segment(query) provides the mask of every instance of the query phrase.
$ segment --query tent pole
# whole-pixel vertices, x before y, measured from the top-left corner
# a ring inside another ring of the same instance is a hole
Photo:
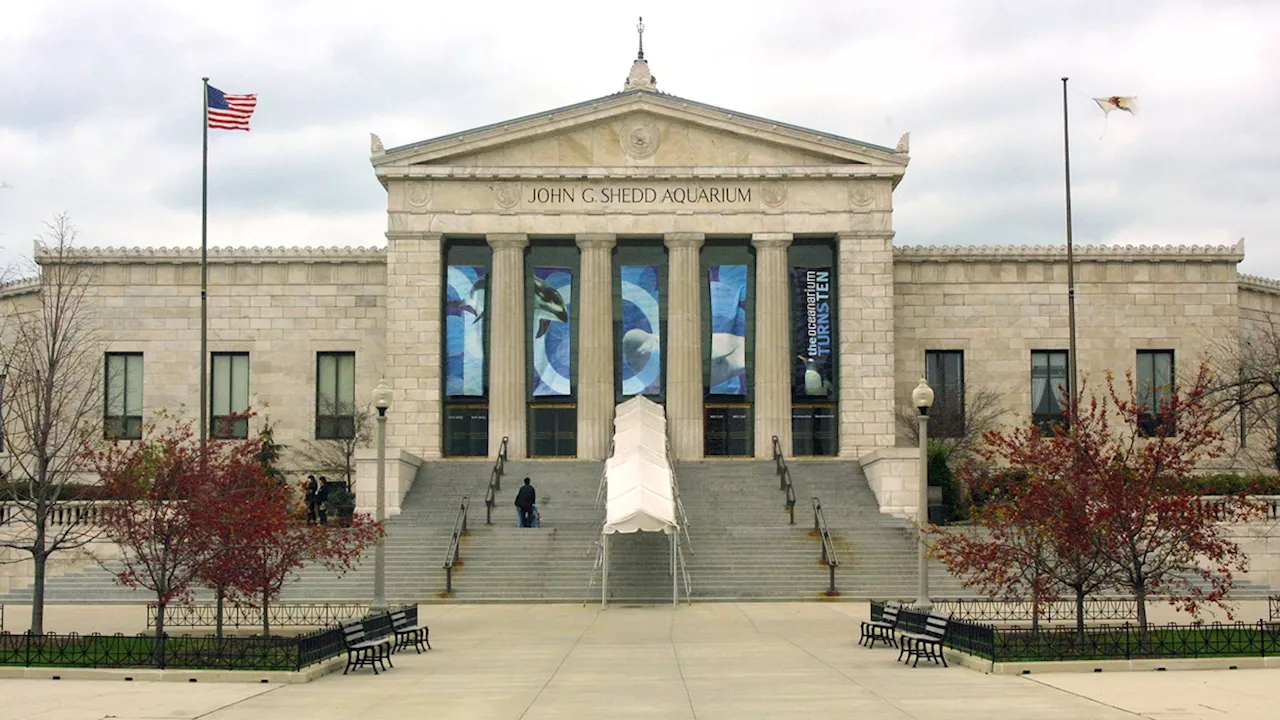
[[[601,591],[602,603],[602,607],[606,607],[608,602],[609,555],[609,535],[605,534],[602,536],[603,548],[602,579]]]
[[[676,550],[678,543],[678,533],[669,533],[670,559],[673,597],[673,608],[678,607],[678,579],[676,563]]]

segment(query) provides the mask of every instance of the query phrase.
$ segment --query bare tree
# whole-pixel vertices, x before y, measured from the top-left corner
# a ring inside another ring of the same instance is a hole
[[[1214,359],[1212,365],[1216,380],[1207,401],[1224,425],[1224,435],[1237,438],[1235,454],[1239,460],[1256,467],[1269,467],[1280,471],[1280,385],[1280,325],[1275,317],[1269,317],[1266,323],[1243,333],[1238,342],[1217,342],[1211,350]]]
[[[323,419],[317,423],[318,431],[323,424],[325,432],[316,434],[326,436],[303,440],[301,445],[295,452],[295,465],[304,471],[336,479],[340,478],[351,488],[355,472],[355,454],[357,449],[370,446],[373,441],[373,411],[370,406],[360,407],[340,406],[331,411],[320,408],[318,410]]]
[[[8,478],[3,490],[9,528],[0,545],[29,554],[34,566],[31,632],[43,633],[44,596],[47,564],[51,554],[80,547],[95,539],[97,530],[85,509],[74,507],[74,483],[84,469],[82,451],[99,436],[102,417],[102,346],[96,329],[89,291],[91,278],[88,269],[71,256],[76,231],[68,216],[62,213],[47,224],[48,231],[36,240],[38,290],[27,304],[14,297],[0,345],[0,367],[5,378],[4,417]]]
[[[997,428],[1006,410],[1003,404],[1004,393],[994,387],[982,386],[974,388],[967,388],[963,412],[948,413],[937,417],[931,412],[929,424],[929,440],[949,445],[948,457],[956,461],[962,460],[975,450],[986,432]],[[919,444],[919,411],[913,407],[899,407],[895,412],[896,424],[900,433],[914,445]]]

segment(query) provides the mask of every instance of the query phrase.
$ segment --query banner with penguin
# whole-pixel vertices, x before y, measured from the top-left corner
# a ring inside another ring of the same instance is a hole
[[[661,370],[662,366],[660,325],[659,272],[656,266],[624,266],[620,267],[622,312],[622,323],[619,349],[623,396],[662,395]]]
[[[481,397],[485,395],[485,375],[484,318],[487,268],[483,266],[449,265],[447,269],[446,328],[445,391],[446,397]]]
[[[794,267],[792,273],[794,298],[793,307],[793,337],[795,355],[793,378],[793,401],[823,401],[835,399],[835,386],[833,382],[834,351],[833,340],[831,283],[832,267]]]
[[[721,395],[745,395],[747,390],[746,379],[746,319],[748,266],[744,265],[712,265],[709,269],[709,292],[712,330],[711,341],[710,393]]]
[[[571,268],[535,266],[533,270],[533,294],[532,301],[534,396],[567,396],[572,394],[571,371],[571,353],[570,308],[573,277]]]

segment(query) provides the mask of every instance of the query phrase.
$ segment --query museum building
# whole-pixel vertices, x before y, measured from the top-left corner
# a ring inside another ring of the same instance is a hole
[[[963,424],[967,397],[980,387],[997,391],[1009,422],[1052,420],[1063,412],[1053,389],[1067,382],[1066,248],[1050,245],[1007,247],[894,247],[894,191],[907,174],[909,136],[888,148],[659,93],[643,55],[636,59],[621,93],[389,150],[373,135],[370,164],[387,194],[386,249],[214,248],[209,254],[209,415],[214,434],[244,436],[269,417],[282,443],[347,435],[381,377],[394,392],[387,445],[394,455],[418,463],[446,457],[494,456],[505,439],[509,457],[607,457],[615,404],[640,393],[664,405],[676,457],[771,457],[774,437],[788,456],[835,456],[863,461],[884,508],[909,506],[882,493],[883,477],[914,477],[914,449],[902,448],[894,417],[922,376],[936,389],[935,431]],[[1280,282],[1240,275],[1244,241],[1231,246],[1087,247],[1075,249],[1079,369],[1085,377],[1132,370],[1154,402],[1177,369],[1280,315]],[[105,335],[103,425],[112,438],[135,438],[157,411],[198,405],[200,253],[198,249],[80,249],[64,260],[38,252],[39,261],[92,265],[94,303]],[[0,289],[11,312],[40,290],[30,281]],[[261,414],[247,423],[220,420],[251,407]]]

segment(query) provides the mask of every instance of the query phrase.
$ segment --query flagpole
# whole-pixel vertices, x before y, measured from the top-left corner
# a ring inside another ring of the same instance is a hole
[[[1076,411],[1076,398],[1078,394],[1075,295],[1072,220],[1068,106],[1067,87],[1068,77],[1062,77],[1063,94],[1065,194],[1067,266],[1069,337],[1068,361],[1070,410],[1073,417]]]
[[[201,230],[201,263],[200,268],[201,280],[200,303],[200,388],[199,395],[200,409],[199,413],[200,421],[199,436],[202,450],[207,446],[208,434],[208,377],[208,308],[207,287],[208,283],[207,246],[207,176],[208,154],[208,99],[209,77],[202,78],[203,86],[202,130],[203,134],[202,151],[202,207]]]

